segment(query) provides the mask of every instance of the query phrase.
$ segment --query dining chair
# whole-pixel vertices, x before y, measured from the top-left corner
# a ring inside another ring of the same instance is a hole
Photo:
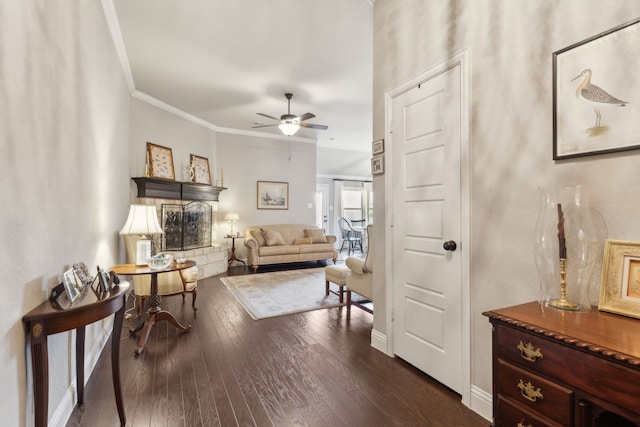
[[[348,250],[348,256],[353,251],[359,246],[361,252],[363,252],[363,247],[362,243],[363,239],[363,235],[362,232],[357,231],[353,229],[353,228],[347,219],[343,217],[338,217],[338,224],[341,231],[342,241],[340,251],[341,253],[344,248],[346,242]]]

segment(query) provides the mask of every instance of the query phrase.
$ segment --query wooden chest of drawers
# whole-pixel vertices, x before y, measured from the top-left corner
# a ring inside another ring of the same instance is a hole
[[[595,307],[588,313],[575,313],[543,307],[535,302],[486,312],[493,326],[493,401],[495,426],[614,426],[619,427],[640,426],[640,320],[597,311]]]

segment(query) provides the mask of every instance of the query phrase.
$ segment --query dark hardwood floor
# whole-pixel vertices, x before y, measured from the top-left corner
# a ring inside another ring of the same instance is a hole
[[[144,351],[140,356],[134,357],[136,337],[128,335],[128,329],[137,319],[125,320],[120,356],[121,378],[128,426],[448,426],[488,426],[489,422],[460,404],[460,397],[400,359],[389,357],[369,346],[373,316],[355,307],[348,322],[345,308],[332,308],[256,321],[252,319],[216,275],[198,282],[197,313],[191,310],[190,294],[183,303],[181,296],[163,298],[161,306],[175,314],[179,321],[193,325],[192,332],[182,333],[164,322],[155,325]],[[68,426],[119,426],[111,377],[110,344],[105,348],[85,389],[84,404],[72,413]],[[235,267],[228,274],[243,274],[243,267]],[[325,286],[322,282],[318,288],[321,293]]]

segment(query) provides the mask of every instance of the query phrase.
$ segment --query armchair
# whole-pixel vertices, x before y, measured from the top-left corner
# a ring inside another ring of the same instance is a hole
[[[181,294],[184,301],[186,293],[192,293],[192,307],[195,312],[197,309],[195,303],[197,295],[197,284],[198,268],[195,266],[187,269],[158,274],[158,294],[162,296],[176,295]],[[138,309],[138,318],[142,315],[143,311],[144,299],[150,295],[150,275],[140,275],[132,277],[132,287],[136,297],[136,301]],[[136,262],[136,244],[140,237],[135,235],[125,235],[124,237],[128,260],[131,264]]]
[[[368,225],[366,229],[367,237],[369,242],[365,260],[353,257],[348,257],[345,262],[350,271],[346,278],[347,315],[350,315],[351,306],[354,305],[370,313],[374,313],[371,309],[359,302],[353,301],[351,293],[354,292],[361,296],[366,298],[368,301],[373,302],[373,271],[371,251],[373,247],[372,236],[372,225]]]

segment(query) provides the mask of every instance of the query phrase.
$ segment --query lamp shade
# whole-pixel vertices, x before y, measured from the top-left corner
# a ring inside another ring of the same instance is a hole
[[[239,216],[237,213],[233,212],[229,212],[225,214],[224,219],[226,221],[237,221],[239,220]]]
[[[147,235],[164,233],[158,221],[156,207],[153,205],[131,205],[127,220],[120,233],[125,235],[130,234]]]
[[[285,123],[280,123],[278,126],[284,135],[288,136],[292,136],[299,130],[300,126],[299,124],[290,122],[283,122]]]

